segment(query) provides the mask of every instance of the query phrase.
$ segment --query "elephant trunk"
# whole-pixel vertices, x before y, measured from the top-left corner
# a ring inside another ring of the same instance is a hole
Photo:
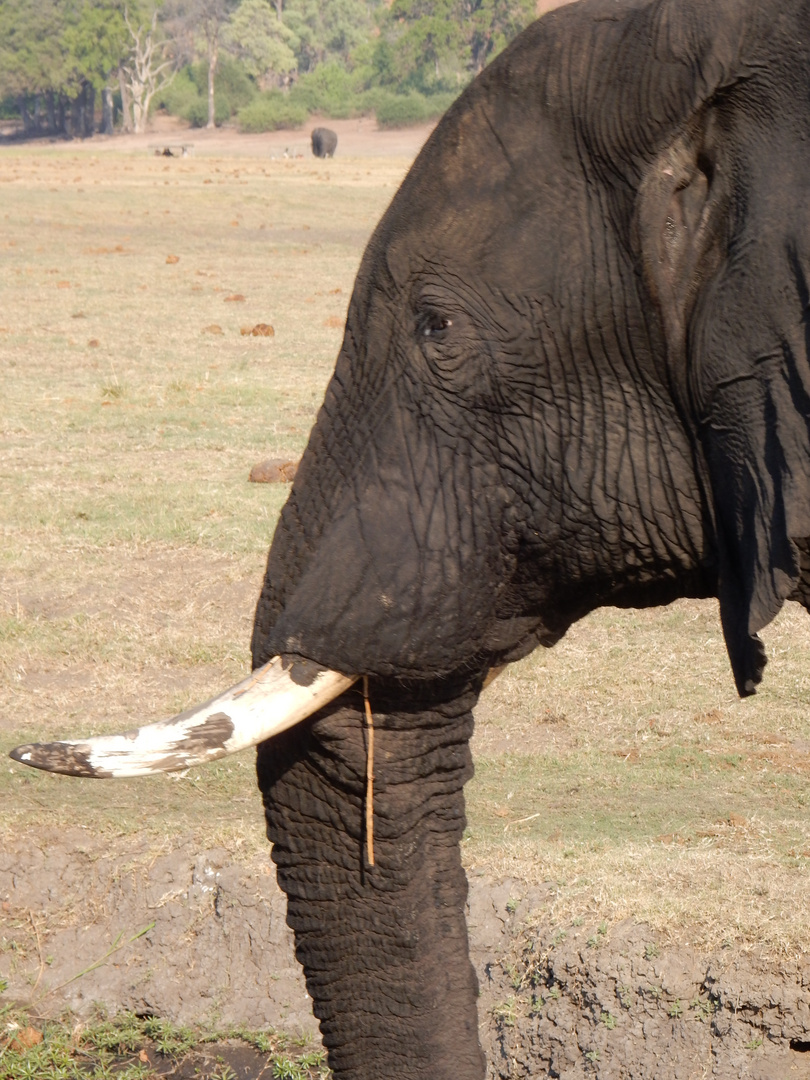
[[[375,733],[373,816],[375,862],[368,865],[365,830],[367,736],[361,695],[355,687],[310,721],[259,747],[258,775],[279,883],[288,896],[288,919],[335,1077],[368,1080],[391,1074],[406,1080],[483,1080],[485,1066],[477,1035],[477,980],[469,958],[464,908],[468,889],[458,847],[465,824],[463,785],[473,772],[468,742],[472,732],[472,709],[481,683],[426,701],[424,690],[403,710],[403,687],[373,679],[370,689]]]

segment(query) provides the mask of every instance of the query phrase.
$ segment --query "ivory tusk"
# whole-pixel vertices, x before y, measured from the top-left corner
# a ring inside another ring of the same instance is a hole
[[[10,752],[12,759],[39,769],[76,776],[102,778],[131,777],[180,770],[220,758],[256,744],[299,723],[338,696],[355,682],[357,677],[340,674],[303,659],[292,660],[276,657],[222,694],[173,718],[117,735],[95,737],[80,741],[37,743],[20,746]]]

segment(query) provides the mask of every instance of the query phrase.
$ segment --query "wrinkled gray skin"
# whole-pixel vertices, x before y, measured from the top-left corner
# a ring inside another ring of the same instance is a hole
[[[459,857],[473,709],[486,669],[558,640],[573,622],[600,604],[648,606],[683,596],[718,596],[733,671],[740,694],[753,693],[765,662],[757,634],[790,595],[808,596],[802,563],[810,530],[810,372],[808,366],[810,159],[810,0],[587,0],[552,13],[528,29],[475,81],[438,126],[377,229],[359,271],[336,369],[273,542],[252,641],[256,665],[277,653],[303,656],[345,673],[368,674],[376,728],[373,868],[364,859],[365,740],[360,690],[348,692],[313,719],[259,748],[258,770],[275,862],[332,1069],[338,1077],[472,1080],[485,1074],[477,1037],[476,990],[463,917],[466,883]]]
[[[338,140],[337,135],[333,130],[320,127],[313,130],[311,136],[311,145],[313,155],[320,158],[333,157],[335,152]]]

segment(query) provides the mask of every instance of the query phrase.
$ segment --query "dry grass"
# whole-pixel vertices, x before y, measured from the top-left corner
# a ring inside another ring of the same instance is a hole
[[[302,450],[334,362],[353,278],[368,235],[408,166],[403,160],[275,161],[260,158],[167,160],[146,154],[29,148],[0,151],[3,199],[0,274],[0,399],[2,502],[0,506],[0,743],[4,750],[21,741],[116,729],[176,712],[242,676],[248,665],[250,628],[270,537],[288,487],[246,483],[251,466],[265,456],[297,457]],[[250,752],[198,777],[107,787],[29,773],[9,765],[0,774],[5,835],[51,823],[95,821],[125,853],[127,834],[144,830],[156,840],[197,833],[201,847],[222,844],[234,850],[267,852]],[[273,325],[274,336],[244,336],[240,330],[261,323]]]
[[[688,933],[691,941],[709,947],[731,941],[786,955],[804,949],[810,927],[810,907],[805,903],[810,865],[810,723],[807,676],[810,665],[810,625],[803,610],[791,603],[764,635],[771,659],[764,686],[755,698],[739,701],[733,688],[715,602],[682,601],[667,608],[641,612],[603,610],[576,625],[554,650],[534,654],[492,685],[481,704],[475,746],[477,777],[470,789],[469,863],[504,876],[554,884],[545,913],[559,922],[595,914],[614,919],[634,917],[667,932]]]
[[[270,534],[287,488],[246,483],[250,466],[265,455],[298,456],[305,442],[340,342],[340,327],[363,245],[407,165],[403,160],[282,161],[203,158],[168,162],[141,154],[27,148],[0,151],[3,199],[0,274],[0,398],[2,502],[0,506],[0,750],[30,739],[108,730],[173,713],[239,677],[247,667],[250,625]],[[809,941],[807,780],[810,773],[810,639],[806,617],[791,606],[765,635],[771,660],[763,690],[753,702],[736,700],[713,603],[682,602],[662,612],[600,612],[574,628],[560,645],[512,667],[486,693],[479,711],[465,859],[469,868],[552,885],[545,915],[561,922],[588,915],[640,918],[709,946],[728,939],[787,955]],[[110,786],[31,773],[12,765],[0,768],[1,836],[93,821],[125,861],[132,834],[149,837],[156,848],[189,834],[201,848],[222,845],[251,857],[266,850],[250,752],[177,780],[159,778]],[[273,338],[240,334],[257,322],[273,324]]]

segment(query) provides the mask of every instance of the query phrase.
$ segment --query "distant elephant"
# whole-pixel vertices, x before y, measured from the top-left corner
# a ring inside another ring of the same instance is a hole
[[[320,127],[313,130],[311,136],[312,154],[319,158],[333,157],[337,146],[337,135],[333,130],[326,128]]]
[[[465,824],[463,785],[471,775],[472,710],[488,672],[558,640],[572,623],[600,605],[650,607],[681,597],[717,597],[737,690],[753,694],[766,662],[758,634],[789,597],[810,600],[810,0],[584,0],[534,22],[471,84],[434,131],[373,235],[359,269],[337,366],[272,543],[253,633],[254,675],[196,712],[134,736],[20,748],[15,755],[38,766],[98,776],[181,767],[260,740],[258,774],[279,881],[288,896],[288,916],[335,1077],[358,1079],[480,1080],[484,1073],[464,915],[467,887],[458,848]]]

